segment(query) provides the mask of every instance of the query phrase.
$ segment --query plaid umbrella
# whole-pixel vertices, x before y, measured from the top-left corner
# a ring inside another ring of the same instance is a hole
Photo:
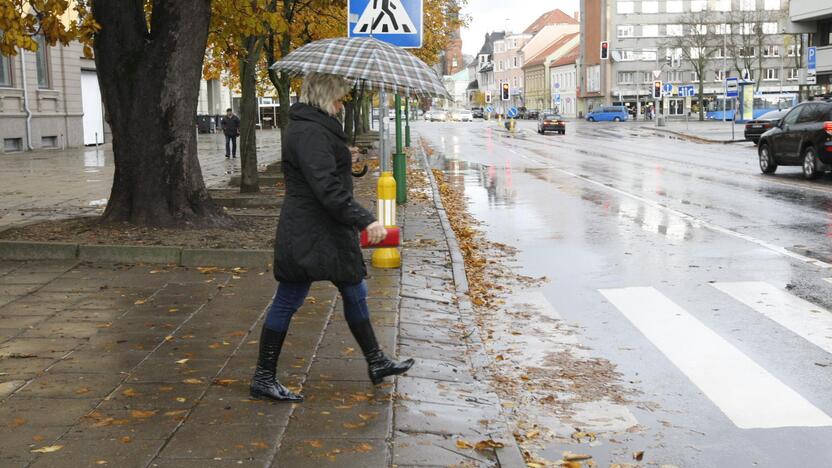
[[[348,79],[364,82],[370,88],[408,96],[452,98],[435,72],[422,61],[406,51],[373,38],[335,38],[316,41],[300,47],[272,65],[271,68],[294,75],[302,75],[310,73],[324,73],[342,76]]]

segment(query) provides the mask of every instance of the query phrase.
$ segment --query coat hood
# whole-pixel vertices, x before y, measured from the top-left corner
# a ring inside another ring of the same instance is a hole
[[[290,121],[308,121],[317,123],[328,130],[344,142],[347,139],[342,127],[341,122],[318,108],[305,103],[298,102],[292,105],[289,111],[289,117]]]

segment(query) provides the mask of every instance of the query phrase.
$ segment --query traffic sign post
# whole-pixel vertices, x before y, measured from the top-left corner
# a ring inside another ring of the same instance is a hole
[[[816,76],[816,56],[817,52],[816,47],[812,46],[813,47],[808,47],[807,52],[807,76]]]
[[[395,46],[406,48],[420,48],[423,44],[423,0],[348,0],[348,37],[372,37]]]
[[[726,92],[725,93],[726,97],[738,97],[739,89],[739,80],[735,76],[731,78],[727,78],[725,82],[725,88]]]

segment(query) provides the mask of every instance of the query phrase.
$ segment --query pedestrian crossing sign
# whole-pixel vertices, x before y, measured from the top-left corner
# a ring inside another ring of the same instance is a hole
[[[371,37],[402,48],[422,48],[423,32],[423,0],[348,0],[348,37]]]

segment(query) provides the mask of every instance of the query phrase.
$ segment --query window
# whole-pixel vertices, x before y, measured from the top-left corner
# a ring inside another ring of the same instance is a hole
[[[694,12],[698,12],[705,11],[707,8],[707,0],[691,0],[690,4],[691,6],[691,11]]]
[[[805,104],[802,111],[799,116],[796,123],[807,123],[814,122],[822,118],[825,109],[821,105],[815,104]]]
[[[679,0],[668,0],[666,4],[666,13],[682,13],[684,10],[684,6],[683,1]]]
[[[658,37],[659,35],[659,26],[657,25],[643,25],[642,28],[642,36],[645,37]]]
[[[642,72],[641,75],[641,83],[652,83],[653,79],[653,77],[652,72]]]
[[[721,24],[715,25],[715,33],[718,35],[730,35],[731,33],[731,26],[732,25],[723,23],[724,24]]]
[[[693,71],[692,73],[691,71],[691,82],[699,82],[699,75],[697,71]]]
[[[630,14],[634,12],[634,2],[630,1],[617,1],[617,14]]]
[[[753,79],[753,76],[751,72],[747,69],[743,69],[741,76],[742,79],[748,81]]]
[[[726,74],[724,70],[718,70],[714,72],[714,81],[719,82],[721,82],[725,80],[726,76]]]
[[[695,36],[707,36],[708,34],[708,29],[707,25],[703,24],[699,24],[697,25],[691,25],[690,30],[691,30],[691,34]]]
[[[622,72],[618,72],[618,83],[621,84],[633,84],[634,82],[634,72],[628,71],[624,72],[623,70]]]
[[[698,48],[691,48],[690,51],[690,57],[692,60],[696,60],[699,59],[700,55],[700,49]]]
[[[600,92],[600,65],[594,65],[589,67],[588,66],[587,81],[587,92]]]
[[[718,47],[713,50],[715,50],[714,54],[714,58],[724,58],[729,57],[729,56],[726,49],[721,47]]]
[[[23,150],[23,145],[22,138],[4,138],[4,152],[8,153],[11,152],[19,152]]]
[[[495,42],[494,49],[495,53],[502,53],[504,50],[504,43],[501,41],[497,41],[499,42]]]
[[[670,61],[673,59],[681,60],[683,53],[682,48],[667,48],[666,51],[666,57],[665,55],[666,60]]]
[[[756,55],[756,48],[754,47],[741,47],[738,52],[738,56],[741,57],[755,57]]]
[[[756,26],[752,23],[743,23],[739,26],[741,27],[740,34],[745,35],[750,35],[754,34],[754,26]]]
[[[726,12],[731,11],[731,0],[714,0],[713,5],[713,10],[717,11]]]
[[[634,37],[634,25],[619,25],[617,28],[617,37],[621,38],[626,37]]]
[[[756,0],[740,0],[740,10],[743,11],[754,11],[756,8]]]
[[[765,0],[764,2],[764,6],[765,10],[780,10],[781,5],[780,4],[780,0]]]
[[[513,58],[513,68],[518,68],[519,66],[519,58],[520,57],[516,56],[514,57]]]
[[[791,81],[793,81],[798,80],[799,76],[799,70],[793,68],[788,70],[788,75],[787,79]]]
[[[775,45],[769,45],[764,47],[763,52],[763,56],[766,57],[779,57],[780,55],[779,46]]]
[[[619,61],[631,61],[636,60],[635,54],[633,50],[627,49],[623,49],[620,51],[621,55],[621,60]]]
[[[43,35],[38,35],[36,40],[38,45],[38,49],[36,53],[36,62],[38,85],[39,89],[47,89],[51,86],[49,74],[50,74],[48,59],[48,47]]]
[[[784,117],[783,122],[786,125],[794,125],[797,120],[801,112],[805,106],[797,106]]]
[[[58,147],[58,137],[56,136],[43,136],[41,139],[41,146],[44,148],[48,148],[53,149]]]
[[[0,87],[12,87],[11,68],[11,59],[1,54],[0,55]]]
[[[655,49],[647,49],[642,51],[642,60],[647,61],[655,61],[657,58],[657,50]]]
[[[518,81],[518,77],[515,76],[513,80],[513,84],[515,88],[515,89],[519,86]]]
[[[795,51],[797,50],[799,55],[800,47],[800,45],[791,45],[787,47],[787,54],[790,58],[795,56]]]
[[[683,36],[683,26],[678,24],[669,24],[666,26],[667,36]]]
[[[682,81],[681,77],[682,75],[680,71],[676,70],[670,70],[665,72],[665,80],[666,82],[675,83],[680,82]]]
[[[775,68],[767,68],[765,71],[765,75],[764,80],[778,80],[779,78],[779,70]]]
[[[655,13],[659,13],[659,7],[657,1],[643,1],[641,11],[644,14]]]
[[[762,30],[764,34],[778,34],[778,23],[776,22],[765,22],[762,26]]]

